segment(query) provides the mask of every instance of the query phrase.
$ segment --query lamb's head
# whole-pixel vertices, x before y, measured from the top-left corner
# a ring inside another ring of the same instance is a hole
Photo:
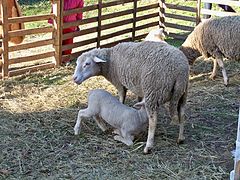
[[[97,50],[97,49],[90,51],[82,54],[82,55],[77,58],[77,63],[73,77],[74,82],[78,84],[80,84],[89,78],[93,76],[97,76],[100,75],[101,69],[100,63],[105,63],[106,61],[97,57],[97,56],[94,52],[98,51]]]
[[[132,106],[136,109],[138,109],[138,112],[142,120],[147,122],[148,121],[148,117],[147,112],[145,106],[145,99],[142,100],[142,101],[135,104]]]

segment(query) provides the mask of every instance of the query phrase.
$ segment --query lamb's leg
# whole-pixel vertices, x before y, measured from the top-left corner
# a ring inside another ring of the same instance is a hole
[[[107,130],[107,127],[103,120],[97,115],[93,117],[100,129],[104,132]]]
[[[220,67],[221,67],[222,71],[223,78],[224,82],[224,85],[227,86],[228,84],[228,79],[225,67],[224,68],[224,64],[222,58],[217,58],[217,62]]]
[[[119,135],[115,135],[114,137],[114,141],[115,140],[119,141],[127,145],[128,146],[129,146],[133,145],[133,141],[134,137],[130,135],[123,137]]]
[[[157,121],[157,111],[153,111],[147,107],[146,108],[146,109],[148,113],[149,120],[148,135],[146,146],[145,145],[144,152],[145,154],[149,153],[149,152],[153,146],[154,142],[154,138],[155,132]]]
[[[208,77],[213,80],[216,76],[217,72],[217,61],[214,57],[213,62],[213,69],[212,74]]]
[[[82,118],[88,118],[92,116],[92,115],[88,108],[87,109],[79,110],[79,111],[76,123],[74,127],[75,136],[76,135],[78,135],[80,133],[81,125]]]
[[[121,135],[121,133],[119,129],[114,129],[114,131],[112,133],[114,134]]]
[[[125,101],[127,90],[123,85],[121,88],[116,88],[118,89],[119,101],[122,103],[126,102]]]

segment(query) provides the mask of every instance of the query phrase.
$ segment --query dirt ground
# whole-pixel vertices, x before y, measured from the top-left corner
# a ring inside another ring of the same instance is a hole
[[[204,61],[200,59],[195,64],[192,69],[186,113],[187,117],[185,134],[186,138],[185,144],[177,145],[176,141],[178,128],[170,124],[168,113],[163,109],[159,109],[158,125],[155,137],[155,145],[151,154],[143,155],[143,149],[147,135],[146,133],[141,134],[132,147],[128,147],[121,143],[114,141],[111,133],[103,133],[92,119],[84,120],[81,134],[77,137],[73,133],[73,129],[79,108],[87,107],[86,100],[87,93],[90,89],[103,88],[116,95],[116,89],[102,77],[91,78],[81,85],[77,86],[72,81],[74,66],[34,73],[11,78],[0,82],[0,179],[145,179],[175,179],[179,180],[186,179],[228,179],[230,172],[233,168],[233,160],[231,152],[235,147],[237,129],[238,111],[240,99],[240,62],[225,62],[230,79],[229,87],[224,87],[220,71],[215,81],[209,80],[208,77],[212,67],[211,61]],[[136,101],[136,96],[128,92],[127,105],[133,105]]]

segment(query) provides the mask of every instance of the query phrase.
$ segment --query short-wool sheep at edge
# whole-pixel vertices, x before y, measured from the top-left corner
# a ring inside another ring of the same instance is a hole
[[[137,43],[131,42],[121,43],[111,48],[94,49],[82,54],[77,60],[77,65],[73,77],[74,82],[80,84],[87,79],[93,76],[97,76],[102,75],[117,88],[122,103],[127,88],[138,96],[145,98],[145,104],[149,119],[148,136],[144,152],[148,153],[153,146],[157,120],[157,114],[159,106],[169,101],[170,103],[169,109],[172,122],[179,125],[179,132],[178,143],[184,140],[183,132],[185,115],[184,111],[186,103],[188,83],[189,73],[189,65],[186,56],[178,49],[164,42],[155,42],[146,41]]]
[[[223,76],[224,84],[227,85],[228,83],[228,77],[224,66],[223,59],[224,58],[231,60],[240,60],[240,16],[225,16],[227,17],[216,18],[212,18],[203,22],[196,26],[194,30],[188,37],[179,49],[182,50],[188,59],[191,66],[199,56],[203,56],[206,58],[213,57],[214,61],[213,70],[210,78],[213,79],[216,77],[217,71],[217,63],[221,67]]]
[[[117,98],[113,96],[108,92],[104,90],[100,89],[90,90],[88,97],[88,108],[79,110],[77,121],[74,128],[75,135],[79,134],[82,118],[88,118],[93,117],[96,122],[102,131],[106,131],[107,129],[105,122],[112,126],[114,129],[113,133],[117,135],[113,136],[115,140],[120,141],[129,146],[133,144],[134,136],[137,135],[147,129],[148,119],[147,113],[145,107],[144,101],[135,104],[134,107],[136,108],[129,107],[121,103]]]

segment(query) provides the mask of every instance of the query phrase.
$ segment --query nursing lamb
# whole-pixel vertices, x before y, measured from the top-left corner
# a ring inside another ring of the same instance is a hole
[[[75,135],[79,134],[82,118],[88,118],[93,117],[97,123],[100,128],[104,131],[107,129],[103,121],[107,122],[110,125],[115,128],[114,133],[118,135],[113,136],[115,140],[120,141],[129,146],[133,144],[134,136],[147,129],[148,119],[147,113],[143,102],[136,103],[133,107],[139,108],[139,110],[129,107],[121,103],[117,98],[112,96],[109,92],[99,89],[89,91],[88,100],[88,107],[79,111],[77,121],[74,128]]]
[[[160,105],[170,101],[170,115],[173,123],[178,124],[180,128],[179,133],[178,142],[184,140],[183,132],[184,126],[184,109],[186,103],[188,83],[189,73],[189,65],[186,57],[179,49],[167,44],[163,42],[155,42],[146,41],[137,43],[131,42],[121,43],[111,48],[94,49],[82,54],[77,60],[77,65],[73,77],[74,81],[78,84],[80,84],[87,79],[93,76],[102,75],[116,87],[122,100],[125,89],[130,90],[138,96],[145,98],[145,104],[149,119],[148,137],[144,152],[148,153],[153,146],[154,141],[154,137],[157,121],[157,111]]]

